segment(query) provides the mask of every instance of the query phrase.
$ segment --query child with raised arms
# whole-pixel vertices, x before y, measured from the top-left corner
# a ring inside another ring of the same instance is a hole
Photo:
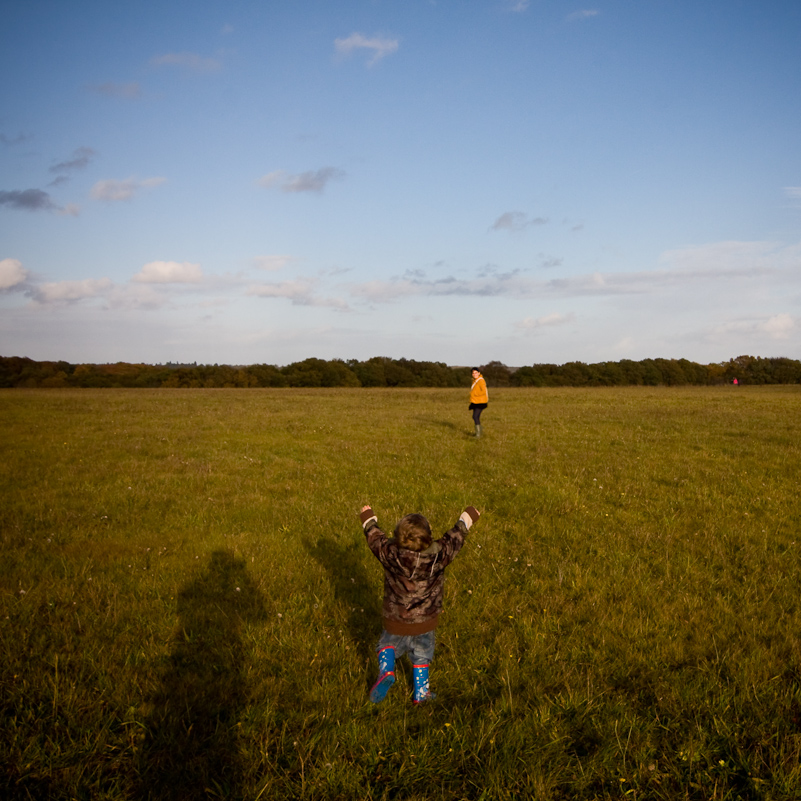
[[[466,508],[454,526],[436,541],[432,541],[431,526],[423,515],[416,513],[406,515],[396,525],[392,539],[378,527],[377,517],[369,505],[362,508],[360,516],[368,546],[384,568],[383,631],[377,646],[379,675],[370,692],[370,700],[375,703],[384,699],[395,679],[395,660],[408,652],[412,664],[414,685],[413,703],[418,704],[434,697],[429,688],[429,667],[433,660],[435,641],[435,631],[442,608],[445,569],[458,554],[473,523],[479,519],[480,513],[472,505]]]

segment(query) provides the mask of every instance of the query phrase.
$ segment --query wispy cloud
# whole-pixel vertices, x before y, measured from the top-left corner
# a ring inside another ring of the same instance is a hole
[[[515,13],[520,13],[525,12],[528,8],[530,4],[530,0],[517,0],[511,4],[510,10]]]
[[[334,43],[336,51],[342,57],[349,56],[354,50],[365,49],[372,52],[372,58],[368,61],[368,65],[372,66],[384,57],[397,51],[399,46],[398,40],[378,37],[368,38],[359,33],[355,32],[346,38],[337,38]]]
[[[796,201],[801,202],[801,187],[785,187],[784,191],[786,196],[792,201]]]
[[[176,66],[191,72],[202,74],[215,72],[221,69],[222,63],[218,58],[203,57],[195,53],[189,52],[181,52],[179,53],[169,53],[151,58],[151,64],[155,66]]]
[[[248,288],[247,295],[256,297],[269,298],[281,298],[290,300],[293,305],[305,306],[328,307],[344,311],[348,309],[348,305],[343,299],[326,297],[317,294],[318,279],[302,278],[298,280],[273,283],[256,284]]]
[[[252,265],[257,269],[268,271],[276,271],[281,269],[297,259],[291,255],[277,254],[273,255],[260,256],[252,259]]]
[[[660,263],[682,270],[703,273],[719,270],[731,271],[758,270],[769,268],[782,268],[798,262],[801,255],[801,245],[789,246],[782,246],[770,241],[742,241],[732,240],[666,251],[660,256]]]
[[[570,22],[585,20],[599,15],[601,11],[594,9],[582,9],[569,14],[566,19]]]
[[[23,268],[22,264],[18,259],[7,258],[0,261],[0,291],[7,291],[20,288],[24,285],[28,278],[28,272]]]
[[[108,278],[43,283],[33,288],[30,294],[34,301],[39,304],[73,304],[84,300],[102,298],[113,286],[113,282]]]
[[[39,189],[27,189],[25,190],[9,190],[11,191],[0,190],[0,206],[5,206],[12,209],[30,211],[58,211],[62,209],[55,203],[47,192]]]
[[[505,230],[515,232],[519,232],[524,230],[529,227],[546,225],[549,222],[547,218],[540,217],[532,218],[520,211],[513,211],[505,213],[498,217],[490,228],[490,230],[500,231]]]
[[[541,253],[539,257],[541,260],[538,266],[542,269],[551,269],[562,266],[564,261],[561,257],[548,257]]]
[[[142,189],[149,189],[160,185],[167,180],[162,177],[153,177],[141,181],[131,178],[121,181],[112,179],[102,180],[96,183],[91,190],[91,195],[94,199],[108,202],[129,201]]]
[[[72,158],[58,163],[50,167],[50,172],[56,175],[56,178],[51,182],[50,186],[55,186],[67,182],[73,172],[83,170],[90,164],[96,153],[92,148],[86,147],[80,147],[74,151]]]
[[[763,285],[766,278],[773,277],[777,280],[792,280],[796,273],[795,268],[801,261],[801,245],[782,247],[763,242],[725,242],[667,252],[661,258],[664,268],[631,272],[596,272],[556,278],[546,281],[537,279],[520,271],[504,272],[491,268],[484,268],[468,278],[449,276],[434,279],[417,270],[392,279],[369,281],[351,286],[353,296],[372,303],[389,303],[416,296],[429,297],[450,296],[506,297],[519,299],[557,297],[566,298],[662,295],[669,291],[695,298],[703,289],[723,283],[732,288],[735,282]]]
[[[0,133],[0,143],[7,146],[15,146],[26,142],[32,139],[32,135],[21,134],[21,133],[14,137],[10,137],[4,134]]]
[[[272,172],[259,179],[259,185],[265,188],[277,188],[286,193],[312,192],[321,193],[330,181],[343,179],[346,174],[342,171],[333,167],[325,167],[318,170],[296,174],[292,174],[282,170]]]
[[[164,261],[154,261],[144,265],[142,270],[132,278],[136,282],[154,284],[194,284],[202,282],[203,274],[199,264],[186,262]]]
[[[565,315],[557,313],[553,313],[538,318],[526,317],[516,325],[518,328],[525,331],[535,331],[543,328],[559,326],[572,322],[576,317],[572,313]]]
[[[799,327],[799,321],[795,319],[788,313],[781,313],[767,317],[752,319],[731,321],[716,327],[712,332],[713,336],[728,335],[735,333],[750,336],[765,336],[773,340],[787,340]]]
[[[414,296],[476,296],[491,297],[504,295],[519,296],[523,293],[530,295],[533,282],[517,271],[506,273],[498,273],[488,270],[483,274],[467,280],[451,276],[435,279],[429,279],[420,271],[410,272],[401,277],[386,281],[376,280],[354,285],[351,289],[353,296],[375,303],[387,303]]]
[[[91,91],[104,96],[126,99],[137,99],[141,97],[142,91],[138,82],[121,83],[108,82],[88,87]]]

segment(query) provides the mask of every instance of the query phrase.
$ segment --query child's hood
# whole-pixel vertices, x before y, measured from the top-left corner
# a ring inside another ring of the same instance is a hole
[[[395,563],[407,577],[412,577],[418,569],[423,568],[431,570],[434,564],[439,560],[442,549],[438,541],[434,541],[428,548],[423,551],[414,551],[400,547],[394,539],[389,542],[395,547],[391,549],[395,554]]]

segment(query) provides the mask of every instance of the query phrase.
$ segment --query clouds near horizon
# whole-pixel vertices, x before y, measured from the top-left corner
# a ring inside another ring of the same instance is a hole
[[[369,357],[377,347],[387,355],[460,363],[604,360],[621,353],[715,360],[758,348],[801,358],[801,174],[797,168],[801,105],[790,103],[801,66],[801,20],[793,4],[729,4],[724,18],[707,4],[550,4],[519,0],[484,3],[355,4],[345,10],[335,3],[197,4],[190,20],[169,2],[157,9],[55,4],[29,0],[4,19],[4,57],[20,68],[0,74],[3,102],[0,124],[0,352],[47,358],[286,363],[290,356]]]

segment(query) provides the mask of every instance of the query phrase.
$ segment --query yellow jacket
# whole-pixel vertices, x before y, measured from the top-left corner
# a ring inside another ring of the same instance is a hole
[[[488,393],[485,380],[481,374],[479,374],[478,378],[475,379],[471,387],[469,398],[470,403],[480,404],[484,404],[488,403]]]

